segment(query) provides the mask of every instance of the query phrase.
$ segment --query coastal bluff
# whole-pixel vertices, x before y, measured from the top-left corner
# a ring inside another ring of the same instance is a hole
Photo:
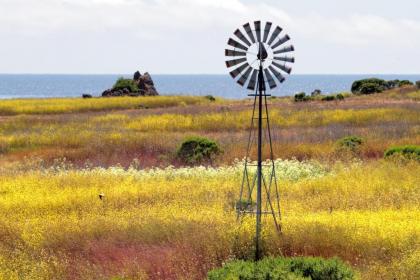
[[[156,89],[152,78],[150,74],[146,71],[143,75],[138,71],[136,71],[133,76],[133,79],[126,79],[122,78],[118,79],[112,88],[106,90],[102,93],[102,97],[125,96],[155,96],[159,95]]]

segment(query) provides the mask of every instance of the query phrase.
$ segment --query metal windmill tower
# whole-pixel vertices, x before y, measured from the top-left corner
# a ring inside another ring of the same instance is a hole
[[[236,205],[238,219],[242,219],[246,215],[255,215],[256,219],[255,254],[255,260],[259,260],[261,256],[261,215],[272,216],[277,231],[281,232],[280,218],[281,220],[280,198],[275,169],[267,101],[267,88],[273,89],[286,80],[282,73],[291,74],[291,69],[286,63],[294,63],[295,59],[284,54],[295,51],[293,45],[283,45],[290,40],[290,36],[281,34],[282,28],[277,25],[274,29],[272,22],[266,22],[262,31],[262,21],[254,21],[252,25],[248,22],[234,32],[234,37],[228,40],[228,49],[225,50],[225,54],[228,58],[226,65],[230,70],[230,75],[242,86],[246,86],[248,90],[252,89],[253,93],[248,95],[254,97],[253,110],[247,148],[239,200]],[[251,159],[255,154],[255,145],[257,158],[256,163]],[[264,155],[265,151],[269,155]],[[268,144],[268,148],[264,149]]]

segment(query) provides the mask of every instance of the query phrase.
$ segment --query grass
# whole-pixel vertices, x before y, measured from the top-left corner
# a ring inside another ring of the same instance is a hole
[[[73,98],[57,98],[35,99],[20,99],[0,100],[0,116],[5,116],[25,114],[37,114],[35,115],[46,114],[75,113],[84,112],[91,112],[109,110],[134,109],[155,108],[192,105],[205,104],[210,104],[209,100],[203,97],[185,96],[157,96],[152,97],[137,97],[101,98],[91,98],[87,99]]]
[[[155,100],[151,97],[132,98],[79,99],[66,99],[61,103],[79,104],[72,109],[63,109],[67,113],[59,114],[40,114],[55,111],[33,105],[33,109],[38,108],[35,115],[22,115],[10,116],[0,119],[0,161],[20,160],[25,157],[39,157],[51,162],[54,158],[64,157],[82,167],[87,160],[96,165],[106,166],[120,164],[127,167],[134,158],[139,158],[144,166],[157,166],[178,165],[175,154],[176,149],[185,138],[192,135],[201,135],[217,141],[225,152],[216,160],[215,164],[231,164],[235,158],[242,158],[250,122],[250,103],[242,101],[221,101],[211,102],[203,97],[159,97]],[[275,154],[281,158],[318,159],[336,159],[340,157],[334,144],[338,139],[350,135],[358,135],[366,140],[360,149],[360,157],[365,158],[375,158],[382,157],[385,150],[391,146],[410,144],[416,145],[420,144],[420,106],[417,102],[407,99],[401,101],[387,98],[380,102],[371,98],[352,97],[345,101],[333,104],[314,102],[310,104],[299,104],[283,99],[274,100],[270,113],[274,137],[273,141]],[[114,102],[133,106],[141,102],[155,108],[147,110],[141,109],[129,109],[108,111],[99,105],[110,105]],[[92,100],[99,112],[71,113],[71,110],[82,110],[82,105]],[[61,102],[50,100],[36,100],[34,104],[48,103],[53,107],[60,106]],[[0,108],[11,102],[21,101],[0,101]],[[13,107],[17,110],[26,110],[24,107]]]
[[[152,279],[181,279],[202,279],[209,269],[220,265],[227,259],[244,256],[252,256],[254,223],[246,219],[243,224],[236,223],[233,207],[240,182],[241,164],[214,169],[201,167],[176,169],[172,168],[144,170],[114,168],[74,169],[62,164],[46,169],[38,166],[21,164],[3,167],[0,185],[0,236],[0,278],[32,279],[59,278],[108,279],[112,276],[137,278],[146,274]],[[266,255],[277,255],[281,252],[288,257],[301,255],[331,257],[338,256],[354,267],[361,276],[370,275],[369,279],[411,279],[405,276],[417,273],[420,268],[417,257],[420,249],[420,212],[418,206],[420,202],[420,165],[414,162],[403,165],[389,161],[345,165],[337,164],[328,168],[313,162],[277,161],[281,181],[284,235],[276,235],[269,220],[265,221],[264,246]],[[106,195],[103,201],[97,197],[102,191]]]

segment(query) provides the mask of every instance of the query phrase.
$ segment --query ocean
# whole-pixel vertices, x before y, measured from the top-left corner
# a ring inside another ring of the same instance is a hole
[[[51,75],[47,74],[43,75],[27,74],[0,74],[0,99],[21,98],[41,98],[64,97],[81,97],[82,94],[87,93],[97,97],[105,90],[111,87],[118,77],[131,77],[131,75]],[[151,74],[158,92],[162,95],[212,95],[232,99],[239,99],[244,98],[251,92],[237,84],[227,75],[155,75]],[[376,77],[388,80],[395,79],[416,81],[420,79],[420,74],[416,75],[376,75],[372,74],[364,75],[297,75],[291,75],[282,85],[269,93],[276,96],[287,96],[303,91],[310,94],[314,89],[319,89],[324,93],[333,93],[350,91],[351,85],[354,80],[365,78]]]

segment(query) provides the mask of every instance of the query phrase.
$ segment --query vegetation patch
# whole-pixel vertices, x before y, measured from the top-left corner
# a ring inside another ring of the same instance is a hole
[[[337,144],[339,147],[349,149],[353,151],[360,147],[363,143],[364,141],[361,137],[355,136],[347,136],[342,138],[337,141]]]
[[[414,145],[407,145],[405,146],[400,146],[392,147],[386,150],[384,154],[385,159],[386,158],[394,156],[402,156],[409,159],[413,159],[418,160],[420,161],[420,146]]]
[[[414,84],[408,80],[391,80],[387,81],[382,79],[374,78],[370,78],[368,79],[356,80],[352,85],[351,89],[352,93],[357,94],[361,94],[366,95],[371,94],[378,93],[395,88],[399,88],[407,86],[411,86]]]
[[[319,280],[349,280],[354,279],[354,274],[351,268],[338,259],[328,259],[309,257],[296,257],[294,258],[267,258],[258,262],[242,261],[234,261],[227,264],[222,268],[213,270],[208,273],[208,280],[228,280],[232,279],[251,280],[265,280],[269,279],[274,280],[304,279]]]
[[[119,78],[113,86],[112,89],[115,90],[122,90],[126,89],[130,91],[131,92],[139,92],[139,89],[136,83],[131,79],[126,79],[122,77],[120,78]]]
[[[337,94],[335,94],[323,95],[320,90],[316,90],[312,92],[310,96],[305,93],[306,92],[301,92],[297,94],[294,95],[294,101],[297,102],[301,102],[318,100],[325,101],[332,101],[336,100],[340,101],[345,99],[345,95],[341,93]]]
[[[214,96],[210,95],[206,95],[205,98],[212,102],[216,101],[216,98]]]
[[[188,164],[194,164],[206,162],[212,162],[215,156],[221,153],[221,150],[218,144],[214,141],[207,138],[201,137],[190,137],[183,141],[177,152],[177,156],[183,161]]]

